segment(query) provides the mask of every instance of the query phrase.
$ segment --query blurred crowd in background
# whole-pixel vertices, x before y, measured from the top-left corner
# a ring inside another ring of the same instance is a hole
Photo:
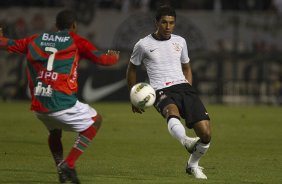
[[[81,29],[82,35],[103,49],[111,45],[116,40],[122,40],[118,43],[129,47],[122,51],[121,65],[116,70],[100,72],[100,68],[80,68],[85,76],[81,78],[83,86],[88,77],[108,79],[107,74],[116,74],[118,79],[124,78],[125,67],[133,45],[139,38],[140,34],[150,30],[149,27],[154,27],[148,21],[146,15],[151,14],[159,5],[170,4],[185,15],[179,19],[178,30],[182,31],[181,35],[189,37],[189,47],[190,55],[193,61],[195,70],[195,85],[202,96],[206,96],[207,101],[213,103],[244,103],[251,104],[258,103],[282,105],[282,57],[280,53],[282,49],[282,40],[280,14],[282,10],[282,0],[14,0],[10,1],[0,1],[0,26],[4,28],[4,35],[14,39],[24,38],[29,35],[45,31],[55,30],[54,24],[50,21],[50,17],[56,9],[68,7],[76,10],[79,15],[81,25],[86,27]],[[23,58],[1,52],[0,63],[0,95],[3,99],[16,98],[26,98],[26,90],[27,82],[25,78],[25,63]],[[110,100],[127,100],[127,90],[124,85],[123,88],[103,99]],[[135,17],[133,12],[142,12]],[[115,14],[118,17],[110,17]],[[122,49],[121,45],[116,49]]]
[[[0,1],[0,7],[7,6],[35,6],[46,7],[67,6],[78,3],[85,2],[94,4],[100,8],[111,8],[126,11],[132,10],[141,9],[145,11],[149,10],[153,10],[157,7],[162,4],[170,4],[177,9],[203,10],[217,10],[215,11],[225,10],[258,11],[275,10],[280,11],[282,6],[282,0],[14,0],[12,1]]]

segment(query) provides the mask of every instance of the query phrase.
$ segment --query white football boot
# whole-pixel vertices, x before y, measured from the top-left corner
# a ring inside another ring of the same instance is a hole
[[[201,139],[198,137],[193,138],[189,137],[185,137],[182,143],[184,145],[186,149],[190,154],[194,152],[197,142]]]
[[[186,173],[190,175],[192,175],[197,179],[207,179],[207,176],[203,173],[203,169],[205,168],[199,166],[197,167],[189,167],[191,168],[186,167]]]

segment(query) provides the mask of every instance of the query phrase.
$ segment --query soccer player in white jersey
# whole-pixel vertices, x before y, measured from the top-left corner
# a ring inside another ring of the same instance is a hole
[[[199,160],[207,151],[210,145],[211,137],[210,119],[206,109],[192,86],[192,72],[190,67],[187,47],[185,39],[177,35],[172,34],[176,21],[176,14],[174,9],[168,6],[161,6],[156,13],[156,31],[140,40],[136,44],[134,48],[128,66],[126,76],[129,90],[136,82],[136,68],[143,63],[147,72],[151,86],[156,90],[156,101],[154,105],[160,114],[166,119],[169,133],[181,143],[187,150],[191,154],[186,166],[186,173],[190,174],[199,179],[207,179],[207,177],[203,172],[203,168],[199,166]],[[181,122],[181,118],[185,119],[186,125],[189,129],[193,129],[198,137],[194,138],[186,136],[185,128]],[[132,111],[135,113],[141,113],[145,111],[132,105]]]

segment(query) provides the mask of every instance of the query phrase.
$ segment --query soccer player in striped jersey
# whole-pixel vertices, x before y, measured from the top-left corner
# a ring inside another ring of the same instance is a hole
[[[58,170],[59,179],[62,184],[70,180],[73,183],[79,183],[75,168],[75,163],[90,143],[95,136],[102,122],[102,118],[95,109],[79,101],[77,97],[78,87],[77,81],[78,75],[77,71],[79,62],[81,57],[99,65],[111,65],[116,64],[119,58],[119,51],[110,50],[105,53],[98,50],[95,46],[85,39],[76,34],[77,30],[77,18],[74,12],[69,10],[63,10],[56,15],[56,22],[57,32],[46,32],[42,34],[36,34],[26,38],[17,40],[10,39],[3,36],[2,29],[0,31],[0,49],[4,49],[12,53],[25,54],[27,58],[27,72],[30,91],[32,98],[31,110],[33,110],[38,118],[42,121],[49,131],[48,144]],[[78,136],[68,155],[64,159],[61,139],[62,135],[62,130],[77,132]]]
[[[169,133],[179,141],[187,150],[191,154],[186,166],[186,172],[192,175],[196,178],[203,179],[208,179],[202,170],[203,168],[198,165],[200,158],[205,154],[209,147],[211,138],[210,119],[206,109],[192,86],[192,72],[190,67],[187,47],[185,39],[172,33],[174,29],[176,21],[176,14],[174,9],[168,6],[162,6],[157,10],[155,19],[156,23],[156,31],[140,40],[135,44],[126,73],[129,90],[136,82],[136,73],[137,67],[143,63],[147,72],[151,86],[156,90],[156,101],[154,105],[157,110],[166,119]],[[181,122],[181,118],[185,119],[186,125],[189,129],[193,129],[198,137],[194,138],[188,137],[184,127]],[[144,112],[144,109],[140,109],[136,107],[132,106],[132,111],[138,113]]]

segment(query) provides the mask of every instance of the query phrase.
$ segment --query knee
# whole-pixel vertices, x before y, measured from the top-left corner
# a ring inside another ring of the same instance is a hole
[[[98,131],[100,127],[101,127],[102,121],[102,116],[99,114],[98,113],[95,117],[95,119],[93,119],[94,121],[93,125]]]
[[[201,140],[202,143],[207,144],[211,141],[211,130],[209,121],[205,121],[207,120],[203,121],[202,121],[196,124],[195,123],[194,129],[196,132],[196,133]]]
[[[62,137],[62,130],[60,129],[53,129],[55,130],[50,130],[49,133],[49,137],[52,138],[57,138],[55,139],[60,138]]]
[[[210,143],[211,139],[211,133],[210,132],[206,132],[203,134],[202,135],[200,138],[202,143],[206,144]]]
[[[169,117],[170,116],[176,116],[180,117],[178,107],[174,104],[170,104],[165,107],[164,108],[162,112],[162,114],[167,120]]]

